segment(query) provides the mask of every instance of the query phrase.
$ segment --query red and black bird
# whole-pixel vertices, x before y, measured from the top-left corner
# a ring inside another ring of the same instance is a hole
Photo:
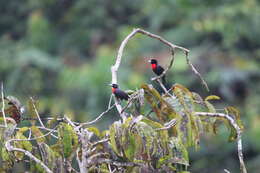
[[[151,63],[151,67],[154,73],[159,76],[164,72],[164,68],[158,64],[157,60],[155,59],[150,59],[149,62]],[[165,76],[166,75],[162,76],[162,80],[163,84],[166,84],[166,81]]]
[[[112,85],[112,92],[115,96],[117,99],[124,100],[128,100],[129,98],[128,94],[125,92],[119,89],[119,86],[116,84],[110,84],[111,87]]]

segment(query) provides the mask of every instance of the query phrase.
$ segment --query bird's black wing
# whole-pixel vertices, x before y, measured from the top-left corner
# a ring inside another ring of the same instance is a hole
[[[160,75],[164,72],[164,68],[159,65],[158,65],[156,69],[154,69],[154,73],[158,75],[159,76]],[[166,84],[166,80],[165,76],[166,75],[162,76],[162,81],[165,86]]]
[[[119,89],[117,89],[114,94],[115,94],[116,97],[122,100],[128,100],[129,98],[128,94],[123,91]]]
[[[158,64],[157,68],[153,69],[154,73],[159,76],[160,75],[163,73],[164,69],[164,68],[159,65]]]

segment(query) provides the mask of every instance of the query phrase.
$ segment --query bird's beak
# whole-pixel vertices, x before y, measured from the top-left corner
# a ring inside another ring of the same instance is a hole
[[[148,60],[149,63],[151,63],[151,60]]]
[[[110,86],[112,86],[112,84],[107,84]]]

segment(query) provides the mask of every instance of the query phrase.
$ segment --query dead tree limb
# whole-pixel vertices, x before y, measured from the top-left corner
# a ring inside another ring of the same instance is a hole
[[[217,113],[201,112],[195,112],[194,115],[199,116],[217,117],[219,117],[227,119],[229,122],[235,129],[237,133],[237,148],[238,154],[240,165],[240,169],[241,173],[247,173],[247,172],[244,161],[243,157],[242,146],[242,131],[238,125],[235,121],[230,115],[222,113]]]
[[[186,57],[187,64],[189,64],[192,69],[193,72],[201,79],[203,84],[207,89],[208,91],[208,86],[199,73],[195,68],[190,62],[188,58],[188,56],[189,50],[185,48],[174,44],[168,41],[160,36],[149,32],[139,28],[135,28],[137,29],[133,29],[133,30],[130,34],[126,36],[124,40],[122,41],[117,53],[115,64],[111,66],[112,82],[112,83],[117,84],[118,82],[117,77],[117,73],[120,66],[124,49],[131,38],[135,36],[138,33],[142,34],[155,39],[166,45],[166,46],[170,48],[171,53],[174,54],[174,50],[176,49],[180,49],[181,50],[185,53]],[[127,117],[126,116],[125,112],[122,111],[122,107],[118,101],[119,100],[115,99],[115,104],[118,111],[120,115],[123,120]],[[169,66],[170,68],[173,62],[173,57],[172,60]],[[167,70],[169,69],[168,67]]]

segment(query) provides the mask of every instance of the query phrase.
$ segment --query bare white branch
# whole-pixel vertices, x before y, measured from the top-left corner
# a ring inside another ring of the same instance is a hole
[[[17,148],[11,145],[11,142],[15,140],[12,139],[7,141],[6,141],[5,145],[6,149],[10,152],[15,151],[21,152],[23,153],[30,158],[40,165],[41,165],[42,168],[48,173],[53,173],[45,164],[31,153],[29,151],[19,148]]]
[[[224,169],[224,171],[225,173],[229,173],[231,172],[226,169]]]
[[[3,86],[3,81],[1,84],[1,92],[2,106],[2,113],[4,121],[4,126],[7,127],[6,117],[5,112],[5,108],[4,97],[4,93],[3,89],[4,91]]]
[[[243,157],[242,146],[242,132],[240,128],[233,118],[230,115],[222,113],[217,113],[201,112],[195,112],[194,115],[199,116],[217,117],[219,117],[227,119],[232,126],[236,129],[237,135],[237,146],[238,154],[240,165],[240,169],[241,173],[247,173],[247,172],[244,161]]]
[[[177,124],[177,120],[175,119],[173,119],[168,122],[164,124],[164,126],[165,127],[154,129],[158,131],[159,130],[167,130],[172,127],[176,125]]]
[[[28,139],[10,139],[10,141],[31,141],[39,139],[47,136],[52,134],[52,133],[56,131],[55,129],[59,126],[57,125],[58,126],[54,127],[55,128],[45,134],[44,135],[33,138],[29,138],[31,137],[29,135]]]
[[[96,123],[100,118],[111,110],[115,107],[115,104],[111,105],[113,106],[108,107],[108,109],[100,114],[98,117],[93,120],[89,122],[82,123],[78,128],[81,128],[82,126],[89,125]]]
[[[121,63],[121,61],[124,49],[129,40],[138,33],[142,34],[147,36],[158,40],[169,47],[172,51],[173,50],[176,48],[181,50],[188,54],[189,50],[183,47],[175,45],[161,37],[157,35],[151,33],[139,28],[136,28],[122,41],[118,51],[117,54],[116,61],[114,65],[112,65],[111,69],[112,79],[112,83],[117,84],[117,72]],[[115,99],[115,104],[118,111],[120,115],[123,120],[126,119],[126,115],[125,112],[121,113],[122,111],[122,107],[119,103],[117,99]]]
[[[190,61],[188,57],[188,53],[186,51],[186,59],[187,63],[191,68],[191,69],[195,74],[196,75],[199,77],[202,83],[203,86],[204,84],[204,86],[207,90],[208,92],[209,90],[209,88],[206,82],[202,77],[200,73],[198,71]]]
[[[33,108],[37,116],[38,121],[39,121],[41,126],[46,129],[46,128],[41,119],[37,109],[34,103],[35,101],[31,96],[30,99],[31,99]],[[57,139],[58,137],[54,135],[51,133],[50,135]]]
[[[36,108],[35,103],[34,105],[35,100],[31,97],[30,97],[32,104],[34,110],[37,116],[39,123],[40,121],[41,126],[45,127],[45,126],[41,120],[40,116],[37,109]]]

